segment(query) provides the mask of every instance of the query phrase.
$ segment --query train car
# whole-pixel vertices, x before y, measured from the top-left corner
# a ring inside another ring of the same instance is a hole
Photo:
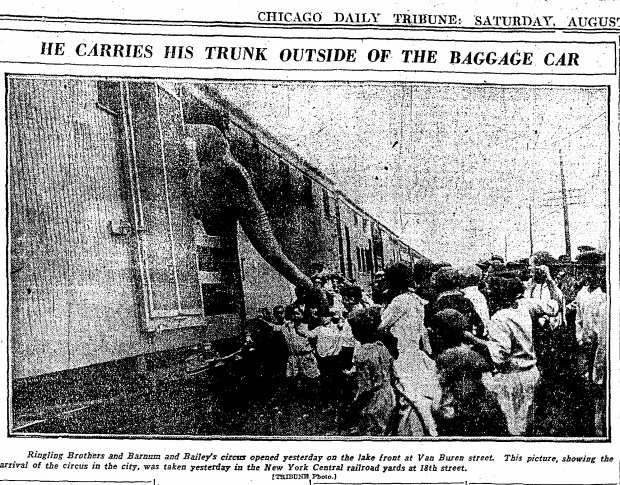
[[[336,269],[340,266],[341,252],[341,236],[337,190],[333,183],[318,170],[275,138],[227,100],[220,96],[213,84],[185,89],[186,120],[188,124],[219,123],[222,117],[227,118],[230,129],[231,151],[236,160],[247,170],[259,197],[269,216],[272,229],[284,252],[307,275],[318,265]],[[240,239],[240,254],[246,315],[251,318],[262,308],[291,301],[292,287],[257,254],[241,230]]]
[[[243,317],[241,294],[228,308],[218,307],[219,274],[207,270],[217,248],[192,217],[183,194],[184,170],[180,163],[179,150],[184,124],[179,86],[168,83],[140,82],[109,82],[86,79],[10,76],[7,81],[10,282],[9,286],[10,340],[13,413],[13,431],[27,425],[30,416],[39,416],[41,409],[128,391],[139,382],[139,376],[180,363],[195,345],[217,338],[234,338],[241,333]]]
[[[12,428],[17,430],[34,404],[56,406],[68,401],[92,399],[102,388],[109,394],[133,386],[145,372],[182,373],[187,357],[212,342],[230,342],[231,353],[241,341],[244,321],[262,308],[292,301],[294,288],[263,260],[240,228],[235,249],[207,232],[193,216],[187,193],[187,169],[179,150],[190,125],[229,125],[231,152],[248,172],[284,253],[307,274],[318,265],[333,268],[369,287],[375,272],[412,251],[390,231],[362,210],[321,173],[217,93],[217,86],[146,80],[138,81],[55,77],[9,76],[7,103],[9,168],[10,340],[13,409],[17,409]]]
[[[368,250],[371,249],[371,236],[367,218],[361,212],[356,206],[343,197],[339,198],[339,209],[341,229],[344,245],[343,249],[344,267],[343,274],[352,280],[356,281],[363,286],[367,286],[371,283],[370,279],[372,270],[372,266],[367,264],[372,261],[372,257],[369,257]]]
[[[286,254],[308,274],[318,265],[335,270],[369,290],[375,273],[390,264],[400,261],[413,261],[412,254],[423,257],[407,245],[392,231],[377,221],[336,186],[334,182],[281,142],[218,93],[216,82],[186,90],[185,117],[188,123],[219,123],[222,118],[229,118],[232,134],[233,154],[248,171],[270,218],[273,229]],[[251,317],[264,307],[271,308],[286,291],[286,284],[249,245],[244,243],[240,251],[244,278],[243,292],[246,298],[246,314]],[[278,292],[270,290],[271,281],[278,281]],[[384,261],[384,246],[389,257]],[[247,240],[242,235],[240,241]]]

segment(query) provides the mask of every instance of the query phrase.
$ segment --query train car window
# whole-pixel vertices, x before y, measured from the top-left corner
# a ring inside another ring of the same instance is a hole
[[[354,220],[354,224],[357,228],[358,224],[358,217],[357,213],[354,212],[353,215]]]
[[[362,222],[362,226],[364,231],[367,231],[368,227],[368,220],[365,218],[363,218]]]
[[[351,246],[350,235],[348,226],[344,225],[345,233],[346,252],[347,266],[348,278],[353,278],[353,269],[351,250]]]
[[[308,204],[313,205],[314,205],[313,189],[313,182],[311,178],[306,175],[304,175],[304,199]]]
[[[344,254],[344,243],[343,238],[341,220],[340,213],[340,209],[337,199],[335,202],[336,226],[336,231],[338,246],[338,254],[340,270],[341,274],[346,275],[346,268]]]
[[[291,196],[292,189],[292,182],[291,177],[290,166],[286,163],[280,160],[280,173],[281,189],[282,195],[285,199]]]
[[[377,271],[384,269],[383,248],[383,242],[381,230],[374,222],[372,228],[372,244],[374,260],[374,266]]]
[[[364,252],[366,263],[366,268],[368,272],[374,272],[374,267],[372,253],[372,242],[369,238],[368,243],[368,248],[364,250]]]
[[[323,204],[325,216],[327,219],[331,219],[331,215],[330,200],[328,192],[326,189],[323,189]]]
[[[360,260],[359,269],[360,267],[360,272],[364,273],[365,271],[365,264],[362,249],[360,248],[358,248]]]

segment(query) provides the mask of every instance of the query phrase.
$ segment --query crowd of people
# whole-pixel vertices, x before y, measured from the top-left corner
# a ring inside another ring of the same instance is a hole
[[[526,436],[534,434],[534,417],[538,408],[549,405],[539,398],[542,390],[561,380],[564,386],[584,385],[592,399],[591,421],[583,432],[596,436],[606,435],[607,311],[605,255],[593,248],[584,248],[575,261],[555,260],[546,252],[535,253],[529,260],[507,263],[499,256],[463,268],[424,260],[396,263],[375,275],[372,291],[364,289],[335,272],[322,269],[312,276],[312,289],[298,291],[295,302],[266,310],[250,324],[248,338],[263,376],[288,383],[287,389],[301,399],[317,396],[323,408],[340,411],[340,433],[364,436]]]

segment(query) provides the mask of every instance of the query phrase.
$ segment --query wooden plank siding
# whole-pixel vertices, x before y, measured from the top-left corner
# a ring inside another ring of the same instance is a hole
[[[141,331],[134,271],[135,235],[112,236],[108,227],[109,221],[130,220],[126,176],[123,163],[124,143],[120,118],[97,106],[97,82],[92,80],[10,78],[8,83],[9,165],[11,287],[10,310],[11,324],[12,370],[14,378],[34,376],[193,344],[200,334],[198,329],[183,329],[151,335]]]

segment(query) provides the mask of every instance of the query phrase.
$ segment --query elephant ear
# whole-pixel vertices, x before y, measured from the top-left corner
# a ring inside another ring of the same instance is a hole
[[[222,162],[228,160],[229,154],[229,145],[223,133],[216,127],[211,125],[195,124],[188,124],[186,127],[186,134],[191,142],[185,141],[185,148],[188,153],[187,159],[188,167],[188,192],[187,196],[190,204],[191,209],[196,217],[199,219],[203,209],[203,205],[205,198],[204,186],[201,174],[201,168],[222,166]]]
[[[196,142],[196,156],[201,165],[216,161],[220,161],[226,158],[229,150],[229,145],[227,140],[223,133],[216,127],[211,125],[186,125],[187,134]]]

